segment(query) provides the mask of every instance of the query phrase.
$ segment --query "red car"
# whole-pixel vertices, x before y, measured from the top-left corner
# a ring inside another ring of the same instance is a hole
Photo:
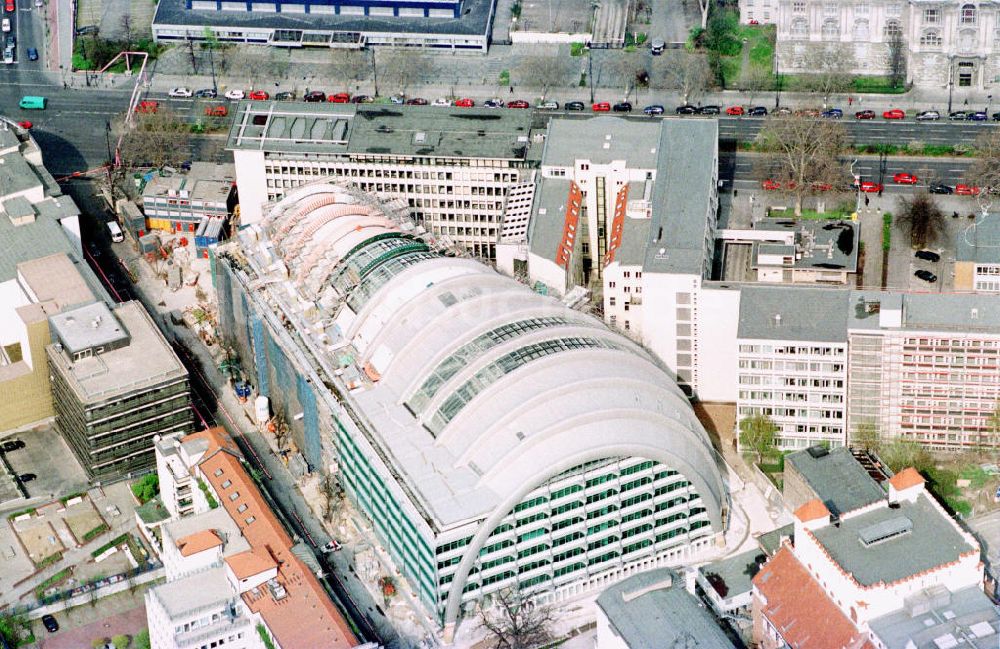
[[[882,117],[885,119],[894,120],[898,120],[905,119],[906,114],[904,110],[900,109],[893,109],[883,112]]]
[[[741,116],[745,114],[745,109],[741,106],[731,106],[726,109],[726,114],[730,116]]]
[[[345,92],[330,94],[326,101],[333,103],[350,103],[351,98],[350,94]]]
[[[33,126],[32,122],[27,120],[23,120],[18,122],[18,125],[22,128],[26,130],[30,130]]]
[[[475,102],[470,98],[463,98],[458,100],[454,104],[454,106],[459,107],[465,107],[467,108],[475,106]]]
[[[15,7],[14,0],[6,0],[5,5],[5,10],[8,12],[13,12],[15,11]]]
[[[269,99],[269,93],[265,91],[261,90],[254,90],[249,93],[249,99],[254,100],[261,101]]]
[[[823,192],[832,190],[832,186],[830,183],[820,182],[818,181],[811,184],[811,188],[815,191],[821,191]]]
[[[158,108],[158,102],[150,100],[144,100],[140,101],[135,110],[135,112],[140,113],[147,113],[152,114],[157,112]]]
[[[955,195],[973,196],[977,196],[980,192],[980,188],[975,186],[964,184],[957,184],[955,187]]]
[[[750,19],[748,22],[749,25],[758,25],[760,24],[758,20],[754,19]]]
[[[767,179],[762,182],[762,188],[769,191],[781,189],[781,183],[772,179]]]
[[[597,102],[592,104],[592,112],[608,112],[612,109],[609,102]]]
[[[880,184],[873,181],[862,181],[860,185],[860,191],[867,193],[877,193],[883,191],[883,185]]]
[[[206,116],[215,117],[226,117],[228,113],[227,107],[223,105],[216,105],[214,106],[207,106],[204,112]]]
[[[915,185],[918,181],[918,177],[913,174],[905,172],[901,172],[894,175],[893,180],[895,183],[900,184]]]
[[[522,100],[515,100],[507,103],[507,108],[519,108],[523,109],[530,108],[529,102]]]

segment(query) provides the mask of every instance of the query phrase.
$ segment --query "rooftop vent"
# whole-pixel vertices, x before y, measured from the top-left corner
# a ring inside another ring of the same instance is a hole
[[[425,143],[427,140],[427,136],[425,132],[416,132],[413,137],[414,143]]]
[[[829,455],[829,450],[824,446],[818,445],[808,447],[807,451],[812,458],[818,459]]]
[[[877,523],[859,530],[859,539],[864,547],[870,547],[910,533],[913,526],[912,521],[906,517],[901,516]]]

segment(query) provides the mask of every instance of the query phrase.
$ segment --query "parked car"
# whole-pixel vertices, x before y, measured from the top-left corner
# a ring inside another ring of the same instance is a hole
[[[988,114],[984,111],[973,111],[975,112],[970,112],[967,118],[970,121],[988,121]]]
[[[2,442],[2,451],[6,453],[12,452],[18,450],[25,448],[25,442],[19,439],[15,439],[11,440],[6,440]]]
[[[483,104],[484,107],[489,108],[501,108],[505,105],[503,99],[487,99]]]
[[[342,546],[336,539],[332,539],[331,541],[325,544],[322,548],[324,552],[335,552],[341,550]]]
[[[629,113],[632,111],[633,107],[631,103],[626,101],[622,101],[613,105],[612,110],[615,112],[620,112]]]
[[[5,3],[5,11],[10,12],[14,12],[15,10],[15,5],[14,0],[6,0]],[[96,30],[96,26],[94,26],[95,28]]]
[[[507,108],[526,109],[530,108],[530,103],[525,100],[514,100],[507,103]]]
[[[401,93],[390,96],[390,103],[397,105],[404,105],[406,102],[406,96]]]
[[[663,115],[665,111],[664,106],[656,104],[648,106],[643,109],[643,113],[646,115],[651,116]]]
[[[940,261],[940,255],[932,251],[926,250],[917,250],[914,254],[915,258],[916,258],[931,262],[936,262]]]
[[[9,18],[3,18],[0,22],[0,31],[6,33],[11,31],[11,22]]]
[[[151,100],[141,100],[137,105],[135,111],[136,113],[153,114],[158,111],[158,102]]]
[[[26,130],[30,130],[33,126],[32,122],[28,120],[22,120],[18,122],[18,126]]]
[[[762,189],[770,191],[777,190],[781,190],[781,183],[772,179],[767,179],[762,182]]]
[[[883,119],[892,120],[900,120],[905,119],[906,115],[904,110],[900,109],[889,109],[891,110],[884,111],[882,115]]]
[[[936,275],[930,271],[921,269],[914,272],[914,276],[920,279],[929,283],[934,283],[938,279]]]
[[[434,106],[443,107],[452,106],[452,101],[448,99],[444,98],[439,98],[434,100],[432,104]]]
[[[977,196],[980,191],[979,187],[966,184],[957,184],[955,187],[955,195],[972,196]]]
[[[950,186],[945,184],[936,184],[931,186],[930,186],[928,191],[933,194],[949,195],[953,193],[954,189]]]
[[[321,90],[311,90],[304,95],[303,100],[306,102],[315,103],[324,102],[328,99],[325,91]]]
[[[344,92],[340,92],[329,95],[326,99],[330,103],[350,103],[351,97],[350,93]]]
[[[755,106],[750,108],[747,114],[751,117],[764,117],[768,115],[768,109],[764,106]]]
[[[475,101],[470,98],[462,98],[455,101],[454,106],[459,107],[470,108],[475,106]]]
[[[704,115],[719,115],[721,112],[721,108],[716,105],[707,105],[697,109],[697,114]]]
[[[559,102],[552,100],[547,100],[539,103],[536,108],[543,110],[555,110],[559,109]]]
[[[204,115],[212,117],[226,117],[228,114],[228,108],[224,105],[214,105],[212,106],[208,106],[205,108]]]
[[[833,185],[829,183],[816,181],[816,182],[811,183],[811,187],[814,191],[818,191],[822,192],[829,191],[833,189]]]
[[[918,113],[915,118],[918,121],[935,121],[939,120],[941,116],[939,112],[934,110],[926,110]]]
[[[37,475],[33,473],[25,473],[18,475],[18,482],[25,483],[33,481],[37,478]]]
[[[893,182],[897,184],[901,184],[914,185],[918,183],[918,178],[914,175],[910,173],[906,172],[901,172],[893,175]]]
[[[969,111],[960,110],[958,111],[954,111],[949,114],[949,120],[956,121],[963,121],[968,119]]]
[[[421,98],[411,98],[406,100],[405,105],[412,105],[425,106],[429,104],[428,100]]]
[[[283,91],[278,93],[273,97],[277,101],[296,101],[296,93],[292,91]]]
[[[249,93],[249,99],[257,101],[268,100],[270,96],[269,93],[263,90],[254,90]]]
[[[14,48],[16,43],[15,36],[13,35],[7,35],[5,40],[6,48]]]
[[[193,92],[189,88],[185,87],[175,87],[168,92],[168,96],[174,98],[189,98],[193,96]]]
[[[993,113],[991,117],[993,121],[1000,121],[1000,111]]]
[[[782,116],[789,115],[792,113],[791,109],[786,106],[777,107],[773,112],[774,115]]]
[[[883,191],[883,185],[879,183],[872,181],[862,181],[860,184],[860,188],[861,192],[868,193],[877,193]]]
[[[694,106],[686,104],[685,105],[677,106],[675,109],[675,115],[692,115],[698,113],[698,109]]]
[[[860,120],[871,120],[875,118],[876,114],[874,110],[866,109],[865,110],[857,111],[855,114],[855,119]]]
[[[225,98],[232,100],[241,100],[245,98],[245,92],[241,89],[230,89],[224,93]]]
[[[356,95],[351,99],[351,103],[359,104],[366,103],[372,103],[375,101],[374,97],[366,95]]]
[[[39,57],[37,49],[32,47],[27,49],[27,53],[29,61],[36,61]]]
[[[592,112],[608,112],[611,110],[611,106],[609,102],[596,102],[592,104]]]
[[[571,101],[564,104],[564,109],[568,111],[583,111],[586,107],[584,102],[580,101]]]
[[[200,98],[208,98],[213,99],[217,97],[217,93],[216,90],[209,88],[201,89],[195,92],[193,96]]]
[[[726,108],[725,113],[730,116],[742,116],[745,114],[745,110],[743,106],[731,106]]]
[[[48,632],[53,633],[59,630],[59,625],[57,621],[52,614],[44,614],[41,618],[42,623],[44,627]]]
[[[822,111],[819,115],[824,118],[835,119],[840,119],[843,117],[843,113],[842,109],[838,108],[833,108]]]

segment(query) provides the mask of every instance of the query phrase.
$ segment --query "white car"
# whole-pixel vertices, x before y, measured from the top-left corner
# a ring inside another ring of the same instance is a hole
[[[3,63],[8,65],[14,63],[14,52],[13,48],[9,47],[4,50],[3,57]]]
[[[433,101],[431,105],[434,106],[452,106],[452,101],[445,98],[438,98]]]
[[[323,546],[323,552],[335,552],[341,550],[342,548],[341,544],[335,539],[334,539],[329,542]]]
[[[224,96],[228,99],[233,100],[240,100],[245,98],[245,92],[240,89],[232,89],[225,92]]]
[[[11,30],[11,23],[9,18],[3,18],[0,22],[0,30],[5,33],[10,32]]]
[[[184,87],[178,87],[170,90],[168,94],[170,97],[189,98],[193,96],[193,91],[188,88]]]

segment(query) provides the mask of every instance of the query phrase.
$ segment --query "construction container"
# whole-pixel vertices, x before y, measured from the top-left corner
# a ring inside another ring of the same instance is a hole
[[[219,243],[225,238],[225,222],[223,218],[209,217],[204,217],[200,223],[195,235],[195,243],[197,255],[208,258],[207,250],[209,246]]]
[[[143,255],[154,252],[157,252],[161,247],[159,236],[154,233],[149,233],[139,238],[140,253]]]

